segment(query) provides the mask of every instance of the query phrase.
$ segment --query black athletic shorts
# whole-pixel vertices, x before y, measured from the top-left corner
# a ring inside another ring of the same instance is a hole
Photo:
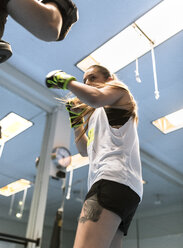
[[[93,184],[93,185],[86,196],[85,199],[86,200],[95,194],[97,194],[97,198],[99,203],[102,207],[115,213],[120,216],[122,220],[119,226],[119,228],[124,234],[126,236],[129,227],[132,219],[139,204],[140,200],[140,198],[137,193],[136,193],[129,187],[123,184],[122,184],[112,181],[102,179],[102,180],[99,181]]]

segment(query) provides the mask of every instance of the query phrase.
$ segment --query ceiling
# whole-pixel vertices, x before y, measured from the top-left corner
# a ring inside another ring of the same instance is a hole
[[[0,187],[20,178],[24,178],[34,182],[36,174],[35,160],[40,154],[47,112],[51,112],[58,104],[54,97],[61,97],[66,93],[47,89],[44,85],[45,76],[50,70],[61,69],[75,76],[81,82],[83,73],[76,67],[76,63],[82,59],[141,16],[161,1],[157,0],[136,0],[117,0],[113,1],[109,0],[102,1],[94,0],[87,0],[83,1],[75,0],[79,10],[80,18],[64,41],[48,43],[37,39],[9,17],[3,39],[11,43],[14,55],[5,63],[0,65],[0,120],[10,112],[14,112],[27,119],[33,121],[33,126],[6,143],[0,162]],[[165,206],[182,205],[183,201],[182,189],[183,185],[183,129],[164,135],[152,125],[152,121],[172,112],[183,108],[183,81],[182,77],[183,65],[183,32],[181,32],[155,48],[156,64],[160,97],[157,101],[154,96],[154,83],[151,56],[150,52],[139,58],[139,70],[142,83],[137,83],[134,75],[135,61],[117,72],[117,76],[127,84],[137,101],[139,109],[139,127],[138,125],[144,180],[148,181],[144,188],[144,199],[138,211],[141,216],[146,213],[165,208]],[[81,202],[86,192],[87,166],[74,170],[73,185],[71,194],[72,202],[75,202],[75,210],[71,209],[73,205],[66,201],[67,209],[66,216],[71,219],[76,217],[81,206]],[[54,218],[56,209],[60,207],[62,195],[61,190],[61,181],[51,179],[49,187],[46,213],[47,223]],[[8,211],[10,204],[10,197],[1,197],[0,215],[9,218],[16,218],[8,215]],[[28,192],[24,215],[21,221],[27,221],[33,190],[33,186]],[[77,154],[72,131],[71,135],[70,150],[72,155]],[[157,193],[161,200],[161,204],[155,205]],[[19,193],[17,199],[23,196]]]

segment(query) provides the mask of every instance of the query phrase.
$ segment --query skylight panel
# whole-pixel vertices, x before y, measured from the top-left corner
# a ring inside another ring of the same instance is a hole
[[[126,28],[114,37],[93,52],[77,64],[77,67],[84,71],[93,64],[100,64],[107,67],[110,71],[114,73],[151,50],[153,46],[154,47],[160,44],[171,37],[179,32],[183,29],[183,0],[164,0],[159,4]]]
[[[177,130],[181,128],[183,128],[183,109],[182,109],[175,112],[165,116],[152,122],[152,124],[156,127],[162,132],[165,134],[167,134],[173,131]]]
[[[31,187],[32,183],[29,181],[24,179],[20,179],[1,188],[0,189],[0,195],[6,196],[7,197],[9,196],[17,193]]]
[[[181,0],[164,0],[150,11],[136,21],[136,23],[150,39],[154,42],[155,46],[156,46],[167,40],[169,38],[181,31],[182,31],[183,27],[183,1]]]
[[[12,112],[13,113],[10,113],[1,120],[0,119],[0,123],[2,134],[1,141],[5,143],[6,142],[20,133],[24,131],[28,128],[32,126],[33,124],[32,122],[27,120],[20,116]]]

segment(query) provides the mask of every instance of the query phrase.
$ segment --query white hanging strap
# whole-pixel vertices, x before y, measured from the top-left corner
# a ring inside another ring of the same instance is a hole
[[[62,199],[61,206],[58,210],[58,211],[63,212],[64,206],[64,202],[65,190],[66,178],[64,178],[66,177],[62,178],[62,186],[61,187],[63,196]]]
[[[15,198],[15,194],[14,193],[11,197],[11,201],[10,205],[9,214],[10,216],[12,214],[14,202]]]
[[[21,217],[23,214],[25,203],[27,193],[27,189],[25,189],[23,194],[22,203],[20,211]]]
[[[136,80],[138,83],[141,83],[141,80],[139,74],[138,62],[138,58],[136,58],[136,68],[135,72]]]
[[[68,189],[66,197],[67,200],[69,200],[71,195],[71,191],[73,176],[73,168],[70,172],[69,181]]]
[[[151,52],[152,58],[153,72],[154,80],[155,92],[154,90],[156,101],[158,99],[160,95],[159,94],[158,86],[157,79],[156,65],[155,58],[154,50],[154,46],[152,44]]]
[[[0,158],[1,158],[4,147],[5,142],[0,139]]]
[[[2,136],[2,128],[0,124],[0,158],[1,158],[4,147],[5,142],[3,141]]]

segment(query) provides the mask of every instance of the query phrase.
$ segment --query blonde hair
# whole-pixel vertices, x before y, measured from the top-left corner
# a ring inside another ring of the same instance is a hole
[[[106,80],[107,81],[110,76],[113,80],[107,82],[105,83],[99,83],[98,86],[95,82],[95,86],[98,88],[103,88],[110,85],[111,87],[115,88],[119,88],[119,87],[126,91],[129,94],[130,98],[130,104],[128,104],[128,110],[126,114],[125,113],[125,117],[132,117],[137,124],[138,122],[137,105],[135,101],[133,96],[128,88],[124,83],[119,80],[115,74],[111,74],[108,69],[102,66],[98,65],[93,65],[88,68],[88,69],[93,68],[97,68],[98,71],[103,74],[103,75]],[[69,100],[74,105],[73,110],[76,109],[80,109],[84,110],[75,120],[76,123],[81,121],[81,119],[84,119],[84,128],[76,140],[77,143],[83,135],[83,134],[87,132],[89,120],[91,116],[95,110],[96,109],[80,101],[80,99],[76,97],[73,98],[67,99],[67,103]]]

